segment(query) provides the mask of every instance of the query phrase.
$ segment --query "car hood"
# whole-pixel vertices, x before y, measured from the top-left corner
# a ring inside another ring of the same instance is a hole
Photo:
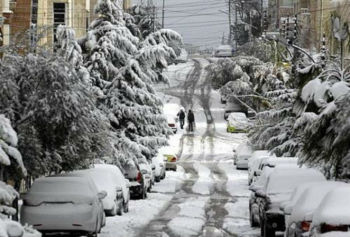
[[[40,192],[35,192],[37,193],[29,193],[25,196],[24,200],[30,205],[37,206],[43,203],[67,203],[82,204],[86,204],[90,203],[94,201],[94,197],[91,195],[70,193],[60,194],[54,193],[56,194]]]

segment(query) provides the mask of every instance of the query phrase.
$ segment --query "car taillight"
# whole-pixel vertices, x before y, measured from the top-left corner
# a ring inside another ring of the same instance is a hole
[[[142,175],[140,171],[139,170],[137,176],[136,181],[140,183],[142,182]]]
[[[303,232],[308,232],[310,229],[311,222],[307,221],[303,221],[302,223],[301,221],[301,228]]]
[[[175,127],[175,124],[168,124],[169,127]]]
[[[177,160],[176,156],[175,158],[174,156],[171,160],[171,162],[176,162]]]
[[[349,226],[345,225],[340,225],[336,226],[332,225],[325,224],[321,225],[321,233],[325,233],[335,231],[347,232],[349,228]]]

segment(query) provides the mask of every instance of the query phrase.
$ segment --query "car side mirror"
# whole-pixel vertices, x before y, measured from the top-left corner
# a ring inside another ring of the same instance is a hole
[[[294,207],[290,204],[288,204],[283,207],[283,211],[285,215],[291,215],[293,208]]]
[[[254,176],[260,176],[261,174],[261,170],[257,170],[254,172]]]
[[[259,189],[258,191],[257,189],[255,193],[257,197],[264,198],[266,197],[266,193],[263,191]]]
[[[104,199],[107,195],[107,192],[106,191],[102,191],[97,194],[99,200],[100,200]]]
[[[126,186],[128,189],[131,185],[130,186],[130,181],[127,179],[125,179]]]

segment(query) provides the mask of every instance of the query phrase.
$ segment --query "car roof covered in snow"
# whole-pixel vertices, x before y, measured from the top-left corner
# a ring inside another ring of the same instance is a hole
[[[328,193],[321,202],[317,208],[313,216],[312,223],[316,226],[322,224],[320,223],[325,223],[331,225],[350,225],[350,204],[349,200],[350,194],[350,186],[346,187],[340,187],[333,190]]]
[[[304,189],[299,198],[296,196],[297,199],[290,217],[289,222],[308,221],[312,221],[312,215],[320,203],[327,193],[338,187],[345,186],[350,186],[344,183],[345,182],[326,181],[322,181],[324,182],[311,183]]]
[[[298,160],[298,158],[296,157],[270,157],[262,162],[262,164],[267,165],[273,167],[277,165],[284,164],[297,164]]]
[[[276,168],[269,176],[265,188],[267,194],[274,194],[291,193],[297,186],[306,182],[313,182],[326,180],[324,176],[321,172],[314,169],[300,168],[290,168],[286,168],[282,169]]]

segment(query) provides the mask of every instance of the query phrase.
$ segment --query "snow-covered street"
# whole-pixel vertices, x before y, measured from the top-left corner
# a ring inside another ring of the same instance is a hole
[[[203,81],[205,71],[202,69],[208,64],[208,60],[201,59],[191,61],[186,64],[182,64],[170,67],[168,73],[170,85],[158,89],[163,99],[170,103],[178,103],[186,109],[193,109],[196,120],[196,131],[189,134],[185,129],[181,130],[170,139],[170,145],[178,147],[178,152],[179,159],[177,172],[169,171],[164,181],[156,184],[147,200],[130,201],[130,212],[121,217],[118,216],[107,218],[107,225],[99,236],[123,237],[130,236],[150,237],[179,236],[183,237],[190,236],[247,236],[258,232],[251,229],[249,224],[248,203],[249,193],[247,183],[247,172],[236,170],[232,162],[233,148],[246,141],[246,134],[230,134],[226,132],[226,122],[224,118],[224,108],[220,101],[218,92],[212,90],[210,84]]]

